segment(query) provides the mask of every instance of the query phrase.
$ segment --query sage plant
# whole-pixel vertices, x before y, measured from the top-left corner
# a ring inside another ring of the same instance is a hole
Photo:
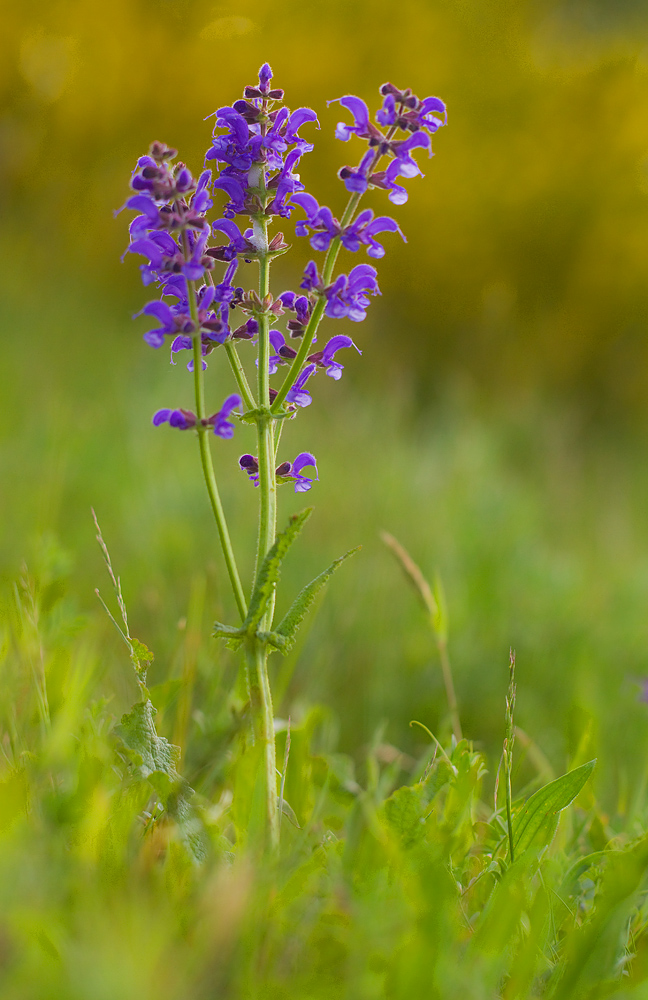
[[[337,561],[302,591],[281,623],[273,627],[275,591],[282,558],[310,511],[292,518],[287,530],[277,534],[277,486],[290,483],[298,493],[308,492],[318,478],[316,459],[308,450],[288,459],[279,452],[282,426],[312,402],[318,377],[342,378],[341,352],[361,349],[348,334],[335,334],[320,345],[318,334],[322,319],[364,321],[371,297],[380,294],[375,266],[362,261],[346,273],[334,273],[339,250],[364,251],[373,262],[383,257],[382,233],[403,235],[396,220],[359,207],[363,194],[371,188],[383,189],[394,206],[408,201],[404,180],[422,173],[413,154],[421,150],[432,156],[431,137],[446,121],[446,107],[438,97],[418,98],[410,89],[400,90],[389,82],[381,87],[382,104],[372,121],[366,104],[354,95],[338,99],[352,121],[338,123],[335,135],[340,141],[359,140],[365,148],[356,166],[344,166],[338,173],[350,197],[339,219],[305,190],[297,170],[301,158],[313,150],[312,133],[319,125],[315,112],[307,107],[289,111],[267,63],[261,67],[257,84],[245,87],[242,99],[215,111],[215,125],[203,172],[196,178],[184,163],[176,161],[176,150],[157,140],[138,161],[130,182],[133,193],[123,206],[138,213],[131,223],[128,251],[146,258],[140,269],[144,285],[156,287],[157,295],[140,312],[156,322],[143,338],[155,350],[169,344],[172,365],[186,355],[195,393],[195,410],[165,407],[153,414],[153,425],[195,432],[204,476],[241,625],[216,625],[216,633],[235,647],[244,646],[248,690],[255,720],[253,735],[264,743],[268,838],[272,849],[278,845],[279,823],[273,711],[267,661],[273,648],[285,652],[315,595],[344,557]],[[234,417],[256,427],[256,454],[242,454],[237,463],[258,491],[259,508],[256,563],[249,599],[241,581],[218,488],[212,455],[213,436],[219,465],[232,460],[228,454],[235,431]],[[282,232],[270,233],[272,223],[291,223],[295,214],[295,237],[304,238],[322,259],[309,261],[296,289],[273,294],[270,287],[271,260],[290,249]],[[212,413],[206,401],[205,374],[208,363],[225,356],[237,387]],[[258,265],[257,288],[245,288],[240,275],[252,261]],[[252,367],[245,355],[255,350],[256,379],[249,378]],[[220,216],[209,218],[217,198],[221,204]]]

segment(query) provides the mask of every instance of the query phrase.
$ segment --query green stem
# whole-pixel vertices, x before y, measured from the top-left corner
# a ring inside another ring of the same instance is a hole
[[[505,757],[506,785],[505,790],[506,800],[507,827],[509,846],[509,855],[511,864],[515,862],[514,839],[513,835],[512,812],[511,775],[511,761],[508,749],[507,749]]]
[[[208,436],[210,429],[201,423],[206,417],[204,385],[204,377],[202,365],[201,339],[196,298],[195,283],[187,279],[189,308],[195,331],[192,336],[194,371],[194,384],[198,439],[204,478],[219,534],[222,549],[237,607],[242,621],[247,617],[247,603],[241,582],[222,505],[214,471]],[[185,245],[185,254],[189,256],[186,234],[183,234]]]
[[[256,421],[257,431],[259,475],[259,521],[256,565],[254,577],[256,581],[263,560],[274,543],[276,532],[276,486],[274,434],[274,419],[270,411],[269,361],[270,352],[268,300],[270,285],[270,257],[268,251],[268,225],[265,215],[260,215],[252,221],[259,253],[259,292],[260,306],[258,314],[258,413]],[[251,640],[256,683],[259,691],[262,736],[265,750],[266,789],[269,848],[275,854],[279,846],[279,820],[276,773],[276,755],[273,705],[268,670],[268,647],[256,636]],[[260,199],[264,212],[267,202],[264,167],[260,165],[258,171]],[[270,601],[259,628],[266,631],[271,628],[274,601]]]
[[[277,791],[276,756],[273,706],[267,666],[267,646],[255,637],[253,643],[254,670],[258,682],[261,706],[262,737],[265,749],[266,793],[266,807],[268,823],[269,845],[272,853],[276,852],[279,846],[279,805]]]
[[[247,410],[252,410],[256,408],[256,403],[253,396],[244,370],[237,352],[235,345],[230,341],[226,341],[224,346],[244,404]]]
[[[245,406],[249,410],[256,408],[256,404],[248,382],[246,374],[239,357],[234,343],[230,340],[225,342],[224,347]],[[210,285],[214,284],[212,275],[210,271],[206,271],[206,280]]]

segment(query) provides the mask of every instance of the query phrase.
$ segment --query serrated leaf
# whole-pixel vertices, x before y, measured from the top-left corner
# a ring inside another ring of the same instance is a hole
[[[136,767],[141,777],[150,779],[157,775],[164,775],[172,785],[180,779],[176,767],[180,754],[180,748],[169,743],[165,738],[158,736],[153,719],[156,710],[150,701],[135,704],[130,712],[122,716],[121,723],[115,727],[115,733],[119,737]]]
[[[312,508],[307,508],[301,512],[291,517],[287,528],[278,535],[274,544],[263,561],[250,602],[248,614],[243,626],[243,630],[249,633],[255,630],[265,611],[268,601],[273,593],[279,578],[282,562],[291,545],[312,513]]]
[[[215,622],[213,634],[214,638],[221,638],[225,639],[227,648],[235,650],[239,648],[245,637],[246,632],[243,627],[237,627],[229,626],[219,622]]]
[[[214,630],[213,635],[217,638],[243,638],[245,635],[245,630],[241,627],[230,626],[216,621],[214,624]]]
[[[330,564],[328,568],[302,589],[289,610],[275,630],[275,634],[284,639],[284,645],[280,647],[282,652],[288,652],[293,646],[297,632],[300,626],[317,595],[340,565],[359,550],[360,546],[350,550]]]
[[[207,851],[202,825],[192,803],[194,791],[176,769],[181,749],[157,734],[154,719],[156,710],[150,700],[136,703],[129,713],[125,714],[114,731],[119,738],[139,777],[151,783],[168,812],[177,822],[181,837],[189,853],[197,864],[205,859]]]
[[[516,859],[531,847],[544,847],[550,843],[554,833],[559,813],[571,804],[587,782],[596,764],[596,759],[586,763],[544,786],[532,795],[513,819],[513,842]]]
[[[135,638],[131,638],[130,643],[133,656],[140,662],[150,664],[154,659],[154,655],[152,651],[150,651],[146,645]]]
[[[283,653],[287,652],[287,643],[285,637],[274,631],[270,632],[258,631],[257,636],[260,641],[272,646]]]

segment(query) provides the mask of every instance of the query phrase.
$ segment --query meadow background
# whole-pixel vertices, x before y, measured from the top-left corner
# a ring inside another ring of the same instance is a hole
[[[207,636],[213,619],[232,620],[233,611],[192,441],[149,424],[157,407],[190,403],[190,380],[140,340],[146,322],[129,318],[145,301],[135,260],[119,261],[127,240],[125,216],[112,216],[125,199],[131,167],[153,138],[167,141],[197,172],[209,143],[209,113],[236,98],[267,58],[291,105],[314,107],[322,125],[316,152],[303,161],[302,177],[321,202],[341,209],[345,193],[335,171],[355,154],[332,137],[340,109],[326,101],[350,92],[377,104],[377,87],[386,80],[447,101],[450,124],[437,135],[425,178],[408,182],[410,203],[395,211],[409,244],[391,238],[378,275],[382,291],[356,335],[364,356],[347,358],[343,382],[317,385],[318,400],[285,435],[287,455],[306,448],[317,454],[321,479],[311,494],[316,513],[283,577],[288,596],[340,552],[362,543],[362,553],[339,573],[294,655],[276,665],[277,714],[298,717],[313,703],[324,705],[338,750],[357,756],[376,736],[412,754],[423,745],[409,720],[449,731],[436,653],[419,608],[377,535],[382,528],[398,536],[429,575],[438,570],[444,582],[450,615],[450,650],[465,732],[495,763],[501,745],[509,645],[518,651],[518,721],[560,774],[577,755],[599,756],[596,791],[608,814],[632,823],[647,777],[648,706],[638,700],[648,666],[648,27],[644,3],[458,0],[232,3],[205,0],[3,1],[0,40],[0,162],[2,362],[0,368],[0,563],[6,592],[26,565],[58,608],[64,643],[81,641],[94,668],[93,697],[106,697],[116,717],[132,703],[135,689],[121,646],[93,593],[109,591],[89,511],[94,506],[122,581],[134,633],[156,652],[151,681],[161,710],[160,730],[183,744],[193,738],[185,763],[189,778],[212,761],[218,742],[214,688],[225,693],[234,682],[235,662]],[[242,429],[232,444],[216,449],[226,509],[247,572],[253,561],[253,492],[235,464],[252,434]],[[302,240],[276,267],[275,289],[288,288],[311,253]],[[194,684],[193,710],[179,720],[179,677]],[[226,372],[209,366],[212,400],[229,388]],[[286,489],[283,516],[301,501]],[[368,203],[386,211],[376,191]]]

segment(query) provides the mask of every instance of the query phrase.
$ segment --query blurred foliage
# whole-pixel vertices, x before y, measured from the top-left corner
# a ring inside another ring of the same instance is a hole
[[[294,713],[284,790],[292,822],[284,818],[279,856],[263,855],[263,797],[258,788],[259,751],[240,730],[236,696],[228,692],[221,671],[211,671],[210,691],[220,693],[221,770],[196,767],[190,751],[183,762],[185,807],[180,811],[171,791],[179,783],[173,746],[154,761],[126,722],[149,702],[133,680],[126,717],[99,695],[102,652],[96,633],[78,621],[66,598],[64,556],[52,545],[41,552],[37,573],[25,570],[11,595],[3,595],[0,670],[4,694],[0,719],[0,987],[6,1000],[120,1000],[294,997],[396,1000],[420,996],[490,1000],[630,998],[644,996],[648,974],[647,840],[616,816],[612,821],[600,810],[589,782],[593,761],[545,785],[541,770],[516,783],[513,822],[517,833],[515,861],[508,856],[502,805],[481,793],[488,761],[467,741],[422,744],[413,758],[376,733],[358,763],[338,752],[327,714],[318,708]],[[280,749],[287,738],[287,721],[277,724]],[[121,670],[133,673],[123,649]]]
[[[74,0],[5,2],[0,50],[0,192],[7,248],[28,274],[36,267],[69,268],[104,294],[137,302],[135,269],[119,268],[126,224],[112,220],[112,210],[123,203],[129,169],[154,137],[171,142],[195,169],[200,169],[211,129],[200,120],[239,93],[267,57],[291,104],[314,106],[323,122],[318,152],[303,162],[303,178],[318,198],[340,211],[345,196],[335,170],[360,149],[331,139],[339,111],[325,101],[351,91],[375,104],[378,85],[387,79],[445,98],[451,124],[435,138],[436,158],[426,166],[427,179],[410,182],[411,202],[397,213],[410,246],[393,245],[380,270],[385,305],[371,319],[373,335],[396,367],[414,369],[422,401],[454,371],[486,392],[514,394],[532,389],[577,394],[597,415],[645,410],[648,358],[645,332],[648,298],[648,18],[643,2],[592,0],[406,0],[397,10],[387,0],[300,3],[288,0],[266,6],[205,0],[114,0],[109,6]],[[376,352],[365,360],[368,371],[382,365]],[[370,203],[383,207],[384,197],[375,192]]]

